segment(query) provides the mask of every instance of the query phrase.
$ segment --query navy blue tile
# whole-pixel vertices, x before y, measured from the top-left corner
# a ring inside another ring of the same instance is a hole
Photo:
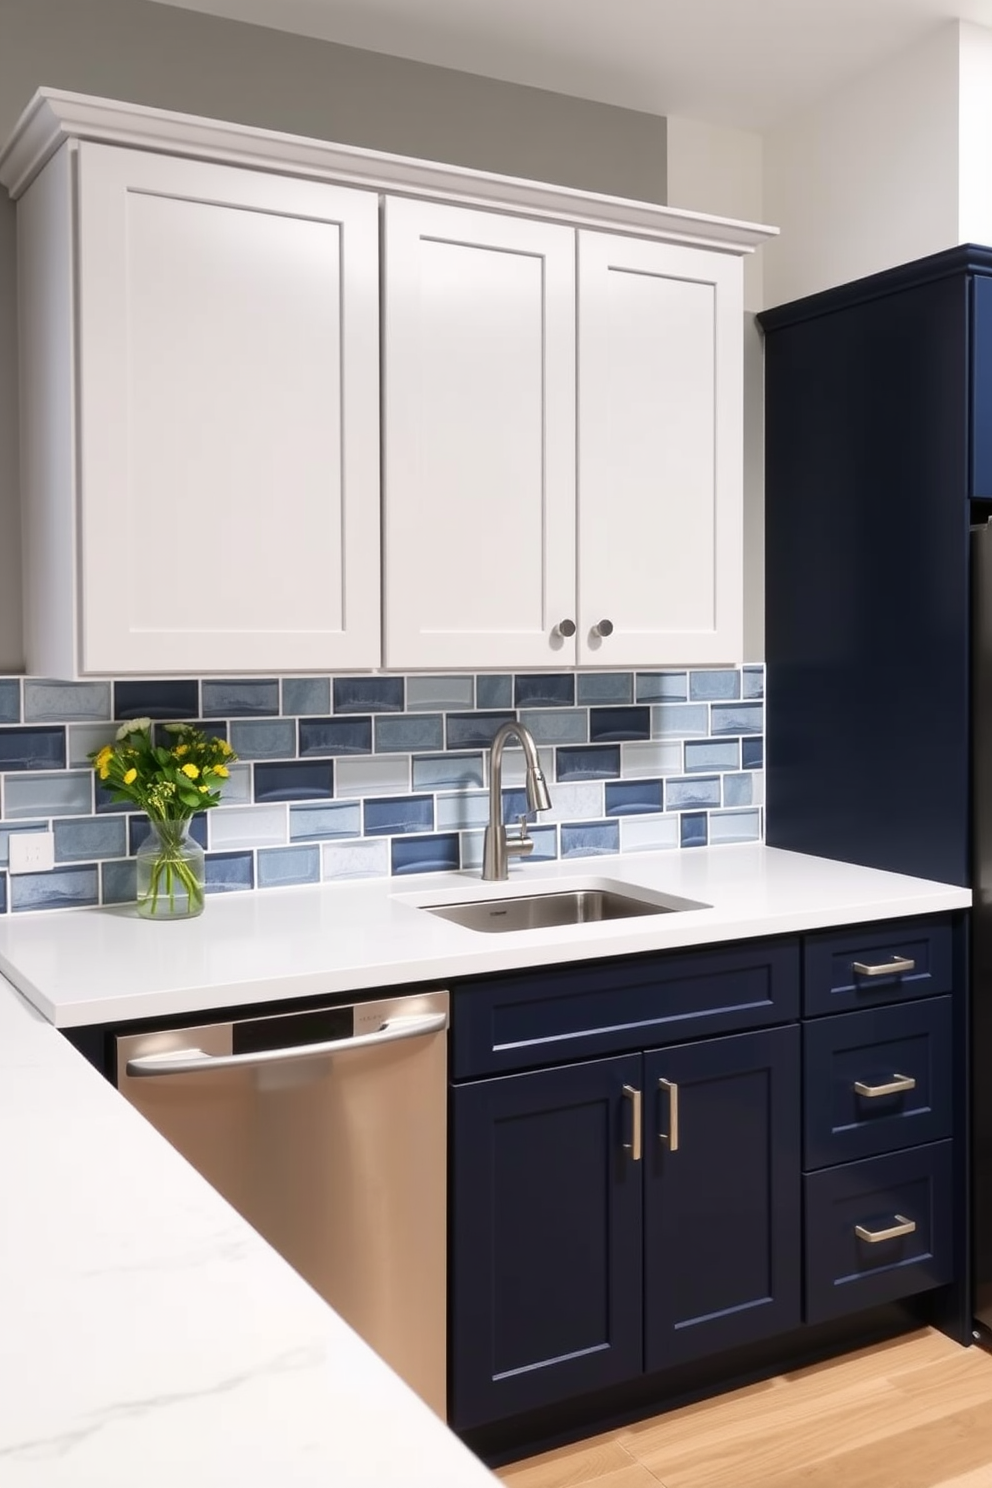
[[[737,704],[713,705],[711,711],[711,724],[710,731],[712,735],[731,734],[756,734],[761,732],[763,725],[763,705],[759,703],[749,703],[743,702]]]
[[[733,700],[740,697],[741,683],[740,673],[735,669],[715,669],[711,670],[694,671],[690,674],[689,701]]]
[[[668,811],[720,805],[720,779],[715,776],[694,776],[689,778],[679,777],[669,777],[665,783],[665,804]]]
[[[745,666],[743,670],[743,698],[748,699],[758,699],[764,697],[764,666]]]
[[[391,873],[397,875],[459,869],[459,840],[457,832],[405,839],[395,839],[391,845]]]
[[[254,767],[254,782],[253,799],[257,803],[331,798],[333,794],[333,765],[331,761],[314,760],[283,763],[257,763]]]
[[[330,682],[328,677],[295,677],[282,679],[282,712],[286,715],[327,715],[330,711]]]
[[[163,681],[159,680],[141,681],[123,680],[114,683],[114,717],[118,719],[133,719],[143,717],[174,720],[188,720],[200,717],[199,688],[196,680]]]
[[[113,799],[110,792],[106,786],[100,782],[98,776],[94,776],[95,796],[94,810],[97,814],[122,813],[134,810],[133,803],[126,801],[117,801]]]
[[[621,772],[621,752],[619,746],[603,746],[559,747],[556,752],[556,780],[561,781],[570,781],[619,778]]]
[[[205,892],[210,894],[252,889],[254,885],[254,873],[252,856],[250,852],[208,853],[205,862]]]
[[[762,769],[763,765],[763,738],[746,738],[741,740],[742,756],[742,768],[746,770]]]
[[[686,702],[688,697],[688,674],[684,672],[652,672],[638,673],[636,677],[636,699],[638,703]]]
[[[480,709],[508,709],[512,707],[513,697],[513,678],[508,674],[479,674],[476,679],[476,706]]]
[[[560,828],[562,859],[619,853],[619,822],[563,823]]]
[[[340,714],[347,714],[381,712],[402,712],[404,705],[404,679],[400,677],[335,677],[333,681],[333,712]]]
[[[651,736],[651,716],[649,707],[628,707],[604,708],[593,707],[590,711],[590,742],[597,743],[619,741],[648,740]]]
[[[253,718],[279,715],[279,685],[277,679],[214,679],[202,681],[202,713],[204,718],[223,717]]]
[[[1,679],[0,684],[0,723],[16,723],[20,721],[20,685],[18,681],[13,679]]]
[[[64,728],[52,727],[16,728],[0,727],[0,771],[66,768],[66,738]]]
[[[95,906],[99,901],[98,870],[95,864],[40,873],[23,874],[10,879],[11,912],[58,908]]]
[[[571,707],[575,701],[575,679],[570,673],[554,674],[519,674],[515,676],[514,691],[514,703],[517,708],[562,706]]]
[[[576,700],[579,705],[630,704],[633,700],[633,674],[626,672],[621,673],[580,673],[577,678],[577,693]]]
[[[411,796],[370,798],[365,801],[364,814],[364,831],[367,836],[423,832],[432,830],[434,826],[434,796]]]
[[[380,716],[375,719],[375,749],[377,753],[411,752],[425,750],[442,750],[444,741],[442,716],[438,714],[418,713],[395,716]]]
[[[367,754],[372,752],[372,721],[369,716],[357,718],[301,718],[299,722],[299,751],[301,758],[338,755]]]
[[[137,849],[150,833],[149,820],[143,813],[129,818],[129,838],[128,853],[133,856]],[[206,850],[208,842],[206,812],[200,812],[191,819],[190,836]]]
[[[0,913],[5,913],[7,908],[7,877],[6,873],[0,872]]]
[[[468,749],[481,746],[488,747],[497,731],[502,724],[515,718],[513,712],[476,712],[467,714],[451,713],[446,716],[447,736],[447,748],[452,749]]]
[[[707,820],[705,813],[686,813],[680,817],[680,847],[685,848],[707,846]]]
[[[614,816],[660,812],[663,808],[663,781],[645,779],[607,784],[605,788],[605,811],[608,816]]]

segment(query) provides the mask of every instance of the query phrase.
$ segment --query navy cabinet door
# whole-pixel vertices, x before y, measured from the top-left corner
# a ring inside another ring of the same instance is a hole
[[[453,1089],[451,1196],[452,1286],[450,1420],[459,1429],[481,1424],[627,1379],[641,1373],[642,1162],[635,1158],[634,1112],[640,1087],[642,1057],[628,1055],[466,1084]]]
[[[645,1266],[645,1363],[650,1371],[792,1329],[801,1323],[801,1243],[799,1030],[793,1027],[715,1039],[655,1051],[645,1056],[644,1100]]]

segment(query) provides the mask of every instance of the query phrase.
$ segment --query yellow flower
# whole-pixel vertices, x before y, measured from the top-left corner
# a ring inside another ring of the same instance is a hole
[[[213,773],[218,776],[225,779],[229,777],[229,770],[224,764],[218,764],[213,767]]]
[[[99,769],[99,773],[101,780],[107,779],[109,772],[109,763],[104,763]]]
[[[123,775],[123,782],[125,785],[129,785],[137,778],[137,771],[133,766]]]
[[[209,787],[206,785],[202,785],[198,788],[201,793],[209,793]]]
[[[221,751],[224,756],[228,756],[233,753],[233,749],[226,740],[218,740],[219,746]]]
[[[187,753],[189,746],[186,744],[179,744],[174,748],[173,753],[176,757],[181,757]]]
[[[107,744],[101,749],[96,757],[95,762],[98,769],[103,770],[113,755],[113,749],[111,745]]]
[[[196,780],[200,773],[199,769],[194,763],[187,763],[181,767],[181,771],[191,780]]]

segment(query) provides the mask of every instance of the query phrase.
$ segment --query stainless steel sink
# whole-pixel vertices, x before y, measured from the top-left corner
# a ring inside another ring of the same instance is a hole
[[[456,903],[421,906],[429,912],[475,930],[490,932],[507,932],[586,924],[639,916],[654,915],[709,907],[703,903],[644,891],[642,895],[601,888],[582,888],[570,890],[553,891],[526,896],[504,897]]]

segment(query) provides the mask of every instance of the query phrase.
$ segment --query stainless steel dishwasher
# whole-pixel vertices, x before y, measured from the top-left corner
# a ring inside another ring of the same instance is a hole
[[[437,1412],[445,1417],[446,1305],[446,1052],[449,995],[445,990],[117,1037],[117,1084],[122,1093]]]

